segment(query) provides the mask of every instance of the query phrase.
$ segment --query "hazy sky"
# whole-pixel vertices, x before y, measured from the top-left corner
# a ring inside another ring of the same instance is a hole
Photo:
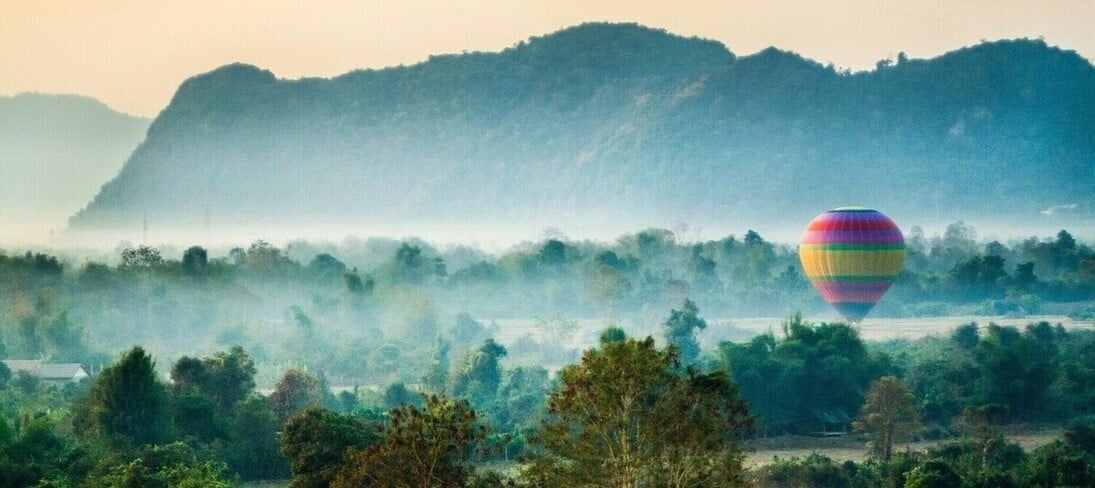
[[[358,68],[411,64],[424,60],[429,54],[500,50],[527,38],[586,21],[632,21],[684,35],[717,39],[738,55],[749,54],[773,44],[820,61],[858,70],[872,67],[876,61],[904,51],[911,57],[929,57],[986,39],[1042,36],[1048,43],[1077,51],[1088,59],[1095,59],[1095,0],[1044,1],[923,1],[889,2],[876,0],[819,2],[758,0],[712,1],[483,0],[471,2],[405,1],[182,1],[0,0],[0,95],[28,91],[81,94],[96,97],[119,111],[152,117],[167,104],[176,87],[188,77],[237,60],[266,68],[283,78],[330,77]]]

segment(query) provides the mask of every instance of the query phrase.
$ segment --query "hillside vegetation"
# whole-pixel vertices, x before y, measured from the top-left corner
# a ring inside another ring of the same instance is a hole
[[[185,81],[122,170],[70,223],[78,231],[117,231],[138,229],[146,218],[151,229],[205,228],[212,232],[330,226],[344,235],[392,235],[389,228],[419,236],[442,227],[460,232],[479,227],[537,232],[545,226],[599,229],[606,238],[630,229],[678,222],[728,230],[744,220],[798,228],[821,210],[850,203],[880,208],[904,224],[960,220],[1064,226],[1062,218],[1091,223],[1095,198],[1095,68],[1080,56],[1035,40],[1000,41],[963,48],[930,60],[882,60],[876,70],[850,74],[775,48],[739,58],[720,44],[634,25],[586,24],[522,42],[501,52],[436,56],[421,64],[348,73],[332,79],[278,80],[273,73],[248,65],[229,65]]]

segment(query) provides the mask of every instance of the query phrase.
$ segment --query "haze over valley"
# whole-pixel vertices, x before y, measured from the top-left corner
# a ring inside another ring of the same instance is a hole
[[[48,244],[51,233],[59,233],[67,227],[67,220],[98,193],[103,184],[115,177],[128,157],[143,139],[151,120],[118,113],[99,102],[90,98],[70,95],[25,94],[0,97],[0,242],[8,246],[15,244]]]
[[[153,119],[129,116],[85,96],[26,93],[0,98],[0,487],[240,486],[253,488],[399,486],[475,487],[670,486],[756,487],[1095,486],[1095,70],[1088,51],[1031,37],[983,41],[919,60],[899,50],[867,70],[848,70],[776,47],[738,55],[721,42],[634,23],[589,22],[521,40],[502,50],[435,55],[414,64],[357,69],[331,77],[282,78],[261,63],[234,62],[190,75]],[[0,41],[22,34],[29,53],[63,43],[72,28],[93,46],[101,12],[81,3],[52,11],[2,6]],[[221,47],[240,39],[259,53],[265,29],[322,14],[274,1],[259,15],[233,15]],[[240,5],[225,1],[183,21],[196,46]],[[181,64],[160,44],[164,62],[147,64],[149,84]],[[72,49],[66,76],[100,75]],[[467,18],[479,3],[451,9],[431,1],[425,11]],[[15,77],[0,69],[0,90],[12,79],[50,79],[44,69]],[[8,55],[0,43],[0,62],[27,66],[31,54]],[[141,17],[142,6],[118,6],[112,15]],[[379,5],[341,5],[348,17]],[[949,19],[961,6],[925,10]],[[14,22],[27,16],[80,23]],[[43,45],[37,23],[56,29]],[[174,32],[157,14],[142,20]],[[903,24],[931,31],[913,14]],[[755,10],[749,1],[716,7]],[[1019,15],[1005,0],[1000,14]],[[145,23],[120,23],[142,33]]]

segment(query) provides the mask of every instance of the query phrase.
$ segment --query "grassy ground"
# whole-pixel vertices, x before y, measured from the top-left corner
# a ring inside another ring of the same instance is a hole
[[[775,456],[784,459],[794,457],[803,458],[813,453],[822,454],[838,462],[849,460],[860,462],[867,460],[867,453],[864,439],[857,435],[849,435],[838,437],[814,437],[795,435],[784,435],[751,441],[748,447],[749,451],[744,464],[746,468],[761,466],[772,463]],[[1060,428],[1029,428],[1021,426],[1013,426],[1003,429],[1007,438],[1020,444],[1027,452],[1061,437]],[[477,469],[495,471],[516,476],[516,463],[495,461],[478,464]],[[951,439],[932,441],[924,441],[895,445],[895,450],[900,451],[907,449],[914,451],[922,451]],[[286,488],[290,485],[288,480],[243,483],[242,488]]]
[[[1023,327],[1027,324],[1042,321],[1061,325],[1070,330],[1093,330],[1095,322],[1074,319],[1061,315],[1038,315],[1019,318],[1000,316],[955,316],[912,318],[879,318],[869,317],[856,326],[864,340],[916,339],[930,335],[946,335],[960,325],[971,322],[984,326],[991,322],[1004,326]],[[708,328],[697,333],[697,339],[706,346],[713,347],[721,340],[746,341],[755,336],[773,330],[778,332],[784,317],[721,318],[707,317]],[[525,334],[536,340],[543,340],[550,330],[545,330],[536,319],[499,319],[494,321],[500,328],[495,334],[495,339],[504,344],[511,344]],[[574,321],[577,328],[568,346],[582,348],[595,345],[600,333],[608,324],[606,320],[578,319]],[[810,321],[842,321],[835,314],[814,317],[810,316],[804,317]],[[625,321],[619,324],[626,330],[633,328],[631,322]]]
[[[849,460],[860,462],[867,459],[866,441],[858,435],[825,438],[793,435],[786,435],[755,440],[749,443],[749,450],[745,462],[746,467],[760,466],[773,462],[774,457],[784,458],[797,457],[802,458],[814,453],[822,454],[838,462]],[[1012,427],[1004,429],[1006,437],[1022,446],[1024,450],[1029,451],[1059,438],[1061,433],[1060,428],[1031,429],[1020,427]],[[943,440],[923,441],[894,445],[895,451],[923,451],[933,446],[953,440],[944,438]]]
[[[291,482],[288,480],[271,480],[269,481],[262,481],[242,483],[240,486],[243,488],[287,488]]]

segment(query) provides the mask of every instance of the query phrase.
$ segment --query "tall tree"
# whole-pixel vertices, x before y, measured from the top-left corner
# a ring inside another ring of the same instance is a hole
[[[317,488],[329,486],[336,475],[345,465],[345,456],[351,448],[365,448],[379,442],[376,428],[352,416],[339,414],[320,408],[309,408],[288,421],[285,425],[281,440],[282,451],[291,461],[292,475],[291,488]]]
[[[430,396],[421,410],[412,405],[404,405],[390,412],[391,424],[385,429],[383,442],[373,447],[353,452],[347,456],[345,464],[331,487],[463,487],[472,469],[466,458],[472,444],[483,438],[483,429],[476,424],[476,414],[466,401]]]
[[[284,375],[268,398],[269,405],[279,420],[284,423],[291,417],[309,407],[320,406],[323,400],[318,379],[300,370],[290,369]]]
[[[857,431],[869,433],[870,439],[869,446],[872,452],[886,461],[891,460],[893,444],[916,429],[919,423],[915,406],[915,399],[897,377],[887,376],[881,378],[873,384],[867,394],[866,402],[861,410],[858,420],[852,424]]]
[[[166,389],[157,377],[153,360],[141,347],[135,347],[122,355],[119,361],[102,372],[91,387],[87,397],[84,413],[85,427],[90,428],[92,433],[129,442],[135,446],[160,443],[167,439],[170,422]]]
[[[253,361],[241,346],[234,346],[227,352],[218,352],[213,357],[202,360],[210,374],[208,392],[222,412],[231,412],[238,403],[251,394],[255,386],[254,377],[257,371]]]
[[[207,250],[199,246],[192,246],[185,250],[183,256],[181,265],[184,272],[193,275],[198,275],[204,273],[208,264],[208,255]]]
[[[227,352],[219,352],[210,357],[206,357],[201,360],[184,356],[177,361],[171,372],[171,377],[177,390],[195,389],[214,402],[222,413],[230,414],[237,404],[253,391],[255,385],[254,376],[257,371],[253,361],[240,346],[234,346]]]
[[[492,339],[487,339],[479,348],[466,354],[460,371],[455,375],[452,390],[454,395],[466,395],[478,404],[488,401],[494,397],[502,378],[502,369],[499,363],[500,359],[508,353],[505,347],[499,344]]]
[[[162,264],[163,260],[158,249],[146,245],[142,245],[136,248],[127,248],[122,251],[121,256],[120,269],[128,269],[137,270],[154,268]]]
[[[676,349],[657,350],[651,337],[640,342],[633,339],[602,343],[600,349],[586,350],[579,364],[567,366],[560,374],[560,385],[548,397],[548,418],[534,439],[547,453],[536,461],[530,474],[550,486],[733,486],[741,484],[741,454],[739,436],[752,422],[734,386],[724,373],[700,374],[691,369],[682,371]]]
[[[450,362],[448,354],[453,344],[440,336],[436,341],[433,359],[428,367],[427,372],[422,379],[424,386],[430,391],[440,394],[444,393],[449,374]]]
[[[227,445],[227,461],[232,470],[246,480],[279,479],[289,475],[289,466],[279,449],[278,433],[280,425],[268,405],[261,397],[253,396],[238,404],[231,426],[231,438]]]
[[[670,316],[663,325],[667,341],[675,346],[680,350],[681,362],[687,365],[695,363],[700,353],[700,347],[695,337],[695,331],[707,328],[707,322],[698,316],[698,308],[695,303],[690,300],[685,300],[681,310],[672,310]]]

